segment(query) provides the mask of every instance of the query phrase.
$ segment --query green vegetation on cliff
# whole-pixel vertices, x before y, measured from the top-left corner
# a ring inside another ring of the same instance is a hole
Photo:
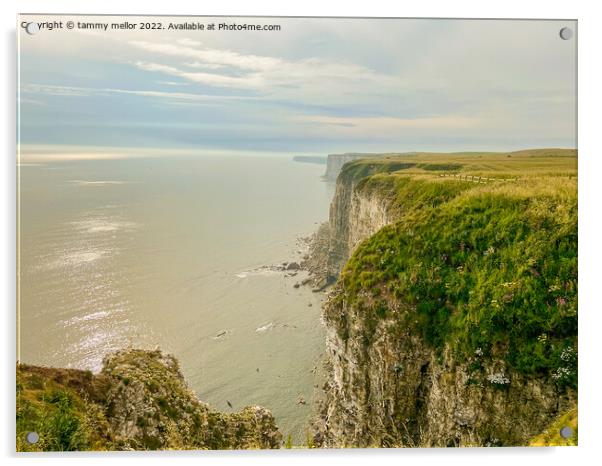
[[[574,173],[577,159],[562,151],[555,158],[552,150],[516,153],[511,157],[497,155],[480,158],[476,155],[439,157],[468,173],[500,180],[520,175],[517,181],[495,181],[477,183],[424,174],[428,160],[408,169],[395,168],[401,162],[386,158],[380,169],[374,158],[345,165],[342,176],[353,177],[359,192],[378,192],[390,201],[390,210],[399,221],[382,229],[359,246],[346,265],[333,301],[343,301],[361,308],[368,328],[374,328],[380,319],[393,318],[404,331],[409,328],[435,348],[451,347],[460,362],[479,354],[503,359],[518,373],[549,376],[560,386],[575,387],[577,382],[577,183]],[[344,336],[350,323],[340,319],[339,333]]]
[[[270,412],[260,406],[250,406],[237,413],[227,414],[211,410],[205,403],[200,402],[186,386],[176,359],[159,351],[125,350],[111,354],[104,360],[102,371],[98,374],[78,370],[38,367],[21,364],[17,366],[17,451],[127,450],[184,449],[240,449],[279,448],[282,437]],[[39,443],[29,444],[26,440],[27,432],[37,432],[40,437]]]
[[[110,449],[113,444],[113,437],[105,414],[98,404],[102,397],[102,382],[94,377],[91,372],[66,369],[53,369],[19,364],[17,368],[17,404],[16,411],[17,451],[52,451],[103,450]],[[37,432],[41,440],[36,444],[29,444],[25,439],[27,432]]]

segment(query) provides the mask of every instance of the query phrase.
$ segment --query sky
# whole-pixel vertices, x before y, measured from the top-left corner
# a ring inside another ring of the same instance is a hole
[[[19,21],[67,21],[105,23],[161,21],[165,28],[171,23],[279,24],[280,31],[119,30],[43,29],[33,36],[19,28],[19,138],[21,153],[44,158],[52,154],[107,155],[155,153],[259,153],[320,154],[344,152],[370,152],[508,150],[541,147],[576,147],[576,39],[562,40],[558,30],[567,26],[576,31],[576,24],[570,21],[448,20],[293,18],[52,17],[24,16]]]

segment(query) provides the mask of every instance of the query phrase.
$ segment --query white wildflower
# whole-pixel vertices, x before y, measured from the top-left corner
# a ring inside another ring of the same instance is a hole
[[[569,346],[563,350],[560,356],[560,360],[567,362],[573,360],[575,356],[575,352],[573,348]]]
[[[489,375],[487,379],[491,383],[497,385],[506,385],[510,383],[510,380],[502,373],[496,373]]]
[[[572,373],[572,372],[569,368],[565,367],[559,367],[552,375],[552,379],[557,380],[563,380],[569,377]]]

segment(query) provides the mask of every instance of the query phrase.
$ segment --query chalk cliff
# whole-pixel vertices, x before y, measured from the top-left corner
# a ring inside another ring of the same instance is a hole
[[[533,179],[520,183],[497,183],[481,184],[424,174],[420,170],[404,175],[415,163],[362,160],[346,164],[339,176],[330,212],[330,243],[328,274],[334,284],[322,314],[327,331],[326,347],[328,375],[324,388],[325,396],[316,425],[315,443],[327,447],[416,446],[484,446],[525,445],[559,417],[576,406],[576,250],[576,181],[570,177]]]

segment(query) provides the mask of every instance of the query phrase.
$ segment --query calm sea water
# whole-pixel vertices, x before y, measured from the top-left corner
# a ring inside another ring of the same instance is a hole
[[[300,259],[297,237],[311,234],[327,216],[332,189],[320,180],[324,166],[296,163],[288,157],[229,157],[165,158],[55,162],[21,167],[20,346],[22,362],[98,370],[106,352],[128,346],[152,348],[158,346],[179,358],[185,378],[201,399],[220,410],[229,411],[228,400],[236,411],[249,404],[260,404],[272,410],[285,436],[290,432],[298,442],[304,440],[314,386],[318,382],[312,372],[323,349],[324,336],[319,317],[322,295],[305,287],[293,288],[303,275],[292,277],[260,267]],[[302,396],[307,404],[297,403]]]

